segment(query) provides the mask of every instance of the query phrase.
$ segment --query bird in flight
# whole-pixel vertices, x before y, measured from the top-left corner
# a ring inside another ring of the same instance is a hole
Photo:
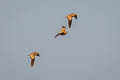
[[[77,14],[75,13],[70,13],[72,14],[68,14],[65,18],[69,19],[68,20],[69,29],[70,27],[71,29],[72,22],[72,18],[73,16],[76,20],[77,18]]]
[[[55,38],[60,35],[65,35],[69,32],[66,31],[66,27],[64,26],[63,25],[60,31],[55,37]]]
[[[39,53],[37,52],[33,52],[28,55],[29,57],[30,55],[31,61],[31,66],[32,68],[35,60],[35,56],[39,56],[40,57]]]

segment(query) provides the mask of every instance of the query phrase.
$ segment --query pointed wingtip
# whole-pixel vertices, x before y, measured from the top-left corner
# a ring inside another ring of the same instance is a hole
[[[33,64],[31,64],[31,68],[33,68]]]
[[[69,30],[71,27],[72,26],[69,26]]]
[[[69,30],[71,27],[71,25],[69,25]]]
[[[55,38],[59,36],[59,33],[54,37]]]
[[[33,64],[31,64],[31,68],[33,68]]]

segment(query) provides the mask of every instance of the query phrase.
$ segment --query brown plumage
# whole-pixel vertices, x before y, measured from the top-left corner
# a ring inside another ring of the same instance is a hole
[[[60,35],[65,35],[69,32],[66,31],[66,27],[64,26],[62,26],[62,28],[59,33],[55,36],[55,38]]]
[[[29,57],[30,55],[31,61],[31,66],[32,68],[35,60],[35,56],[40,56],[38,52],[33,52],[28,55]]]
[[[68,21],[69,28],[71,28],[72,22],[72,17],[76,17],[74,18],[77,19],[77,14],[76,13],[73,13],[69,14],[65,17],[69,20]]]

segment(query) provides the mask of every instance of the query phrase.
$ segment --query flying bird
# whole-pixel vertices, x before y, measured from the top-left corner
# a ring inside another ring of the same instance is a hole
[[[30,55],[31,61],[31,66],[32,68],[35,60],[35,56],[39,56],[40,57],[39,53],[37,52],[33,52],[28,55],[29,57]]]
[[[60,31],[55,37],[55,38],[60,35],[65,35],[69,32],[66,31],[66,27],[64,26],[63,25]]]
[[[77,18],[77,14],[75,13],[70,13],[72,14],[68,14],[65,18],[69,19],[68,20],[69,29],[70,27],[71,29],[72,22],[72,18],[73,16],[76,20]]]

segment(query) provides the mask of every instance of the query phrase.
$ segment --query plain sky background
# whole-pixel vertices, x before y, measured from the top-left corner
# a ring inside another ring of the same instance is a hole
[[[120,0],[0,0],[0,80],[120,80]],[[73,19],[72,26],[70,30],[67,25],[67,19],[64,18],[66,15],[73,12],[78,14],[78,20]],[[30,66],[30,59],[27,55],[34,51],[38,51],[42,57],[36,57],[36,61],[32,69]],[[66,26],[68,31],[69,31],[68,35],[64,36],[59,36],[58,38],[54,38],[54,37],[63,25]]]

